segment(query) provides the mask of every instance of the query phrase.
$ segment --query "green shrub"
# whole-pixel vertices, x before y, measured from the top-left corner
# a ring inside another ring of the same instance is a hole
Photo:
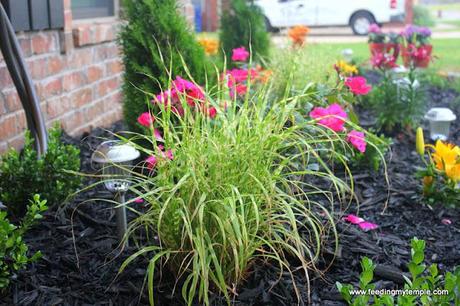
[[[432,293],[436,290],[442,290],[449,293],[444,295],[429,294],[415,295],[398,295],[397,299],[395,304],[394,297],[388,294],[380,295],[360,294],[362,295],[352,295],[351,291],[355,289],[352,285],[348,284],[345,285],[338,282],[336,284],[339,291],[349,305],[363,306],[366,305],[398,305],[402,306],[423,305],[460,305],[460,266],[455,269],[454,272],[448,272],[443,276],[439,275],[437,264],[432,264],[428,269],[424,263],[424,259],[425,241],[414,238],[411,242],[411,260],[408,266],[411,278],[404,276],[405,280],[404,290],[428,290]],[[375,289],[375,284],[372,283],[375,266],[371,259],[364,257],[361,262],[362,271],[359,282],[359,289],[364,290]]]
[[[41,255],[40,250],[31,257],[28,257],[28,248],[23,239],[24,234],[40,219],[43,218],[41,214],[47,209],[46,200],[40,200],[40,195],[34,195],[27,208],[26,214],[20,225],[16,226],[8,221],[6,211],[0,211],[0,292],[7,288],[14,273],[22,269],[28,264],[38,259]]]
[[[373,110],[377,117],[377,121],[376,126],[378,130],[389,132],[399,131],[406,128],[413,128],[417,126],[421,119],[425,110],[426,98],[425,93],[418,79],[415,69],[411,68],[408,74],[403,78],[394,76],[391,70],[383,70],[383,79],[379,85],[374,87],[369,97],[370,103]]]
[[[123,90],[124,96],[124,119],[129,129],[133,131],[142,132],[136,121],[139,114],[148,110],[149,100],[153,98],[144,93],[158,94],[173,79],[177,76],[187,76],[187,71],[184,67],[184,62],[188,68],[188,71],[197,83],[205,82],[208,63],[204,51],[197,41],[194,34],[189,30],[185,19],[178,11],[175,0],[125,0],[124,5],[124,12],[127,22],[122,28],[119,38],[123,53],[123,61],[125,69]]]
[[[286,258],[295,257],[306,274],[319,256],[322,236],[335,233],[334,224],[326,208],[319,202],[319,198],[332,201],[329,205],[336,205],[337,198],[332,193],[344,200],[350,189],[345,182],[335,176],[325,161],[319,157],[319,152],[329,152],[329,156],[337,155],[334,147],[343,145],[343,139],[330,136],[310,118],[294,123],[302,96],[296,96],[271,103],[269,99],[270,88],[266,87],[249,95],[243,100],[233,100],[224,95],[206,97],[209,103],[218,109],[214,119],[191,110],[183,100],[184,117],[178,117],[180,125],[171,124],[170,116],[174,116],[169,108],[163,109],[156,122],[164,132],[164,148],[158,148],[154,136],[139,136],[152,143],[148,148],[131,143],[150,157],[150,167],[154,167],[150,176],[141,176],[133,172],[135,184],[131,188],[137,197],[145,199],[149,211],[139,212],[139,216],[131,225],[129,231],[131,235],[138,229],[146,229],[149,237],[159,236],[160,246],[153,238],[148,244],[139,246],[139,251],[132,255],[121,267],[121,271],[137,257],[147,255],[150,259],[147,271],[147,282],[152,305],[155,270],[157,266],[164,266],[176,276],[184,299],[189,304],[196,300],[208,306],[210,302],[209,292],[221,293],[230,304],[231,296],[229,289],[241,282],[256,259],[270,260],[287,274],[293,272]],[[325,190],[315,184],[314,176],[330,183],[331,189]],[[318,216],[319,211],[324,212],[325,218]]]
[[[433,27],[437,24],[436,23],[429,10],[429,9],[424,6],[420,5],[414,5],[413,10],[413,15],[414,21],[413,19],[413,24],[418,26]]]
[[[65,145],[60,141],[61,129],[55,128],[50,130],[48,151],[39,159],[37,159],[37,153],[33,147],[33,140],[27,131],[25,138],[25,145],[22,154],[14,150],[9,151],[6,155],[1,158],[0,167],[0,199],[7,207],[9,213],[15,218],[19,218],[25,214],[27,201],[35,194],[40,194],[47,199],[49,206],[62,204],[65,200],[79,188],[82,180],[80,176],[74,175],[66,171],[80,171],[80,165],[79,149],[71,145]]]
[[[222,14],[221,22],[220,41],[228,62],[231,58],[233,49],[241,47],[244,47],[248,50],[252,50],[253,57],[258,60],[267,56],[269,52],[270,38],[265,28],[265,24],[264,17],[259,7],[245,0],[232,0],[230,3],[230,8]]]

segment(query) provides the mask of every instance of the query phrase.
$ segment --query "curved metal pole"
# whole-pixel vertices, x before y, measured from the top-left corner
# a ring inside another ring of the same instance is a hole
[[[4,59],[20,98],[23,107],[25,111],[27,125],[35,141],[34,144],[39,157],[43,155],[47,149],[47,134],[45,122],[41,111],[39,101],[29,73],[25,65],[23,54],[16,37],[15,33],[1,2],[0,5],[0,49],[3,54]]]

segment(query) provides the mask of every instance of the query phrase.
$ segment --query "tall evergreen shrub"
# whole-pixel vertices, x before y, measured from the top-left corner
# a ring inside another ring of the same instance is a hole
[[[248,2],[247,0],[231,0],[229,9],[224,12],[221,21],[220,41],[228,61],[231,57],[233,49],[243,46],[248,50],[251,45],[253,58],[264,57],[268,55],[270,39],[265,27],[265,23],[263,14],[261,10],[258,6],[254,5],[252,1]]]
[[[207,62],[204,51],[189,28],[185,19],[178,11],[176,0],[123,0],[123,13],[127,22],[122,28],[119,38],[119,42],[122,48],[125,70],[123,90],[124,96],[124,119],[131,131],[142,132],[136,121],[138,116],[147,110],[149,97],[143,92],[158,93],[168,85],[170,71],[173,79],[177,76],[187,77],[181,56],[194,80],[199,84],[205,83]]]

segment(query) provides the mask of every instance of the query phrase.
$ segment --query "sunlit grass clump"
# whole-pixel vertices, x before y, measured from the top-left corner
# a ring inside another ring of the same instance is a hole
[[[147,231],[152,240],[126,261],[121,269],[140,256],[147,256],[151,259],[146,272],[150,301],[153,305],[153,281],[156,267],[173,271],[184,299],[190,305],[197,297],[203,304],[209,304],[210,292],[221,293],[230,303],[231,295],[246,277],[251,264],[257,259],[270,260],[283,271],[293,272],[287,258],[296,257],[308,278],[308,270],[313,269],[319,254],[323,236],[335,232],[333,220],[328,211],[349,189],[343,181],[335,177],[319,157],[319,147],[323,156],[334,155],[333,145],[347,146],[340,138],[328,136],[321,127],[308,119],[296,124],[292,122],[298,106],[299,96],[269,104],[269,89],[265,88],[240,100],[233,99],[223,90],[212,98],[206,93],[207,109],[216,108],[215,117],[199,110],[198,106],[190,107],[190,101],[182,97],[183,114],[176,116],[171,109],[171,103],[161,104],[162,111],[156,118],[155,125],[163,132],[164,144],[159,149],[153,128],[150,136],[136,135],[151,145],[147,147],[136,146],[148,156],[156,156],[143,169],[148,175],[136,174],[133,191],[147,202],[148,209],[131,224],[130,235],[141,229]],[[323,190],[315,185],[315,179],[330,181],[330,190]],[[312,198],[324,198],[328,209]],[[152,238],[158,236],[160,244]]]

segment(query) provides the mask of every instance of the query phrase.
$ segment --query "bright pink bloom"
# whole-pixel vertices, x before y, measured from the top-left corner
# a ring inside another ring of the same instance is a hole
[[[343,218],[343,220],[344,220],[350,223],[355,224],[359,224],[363,222],[365,222],[365,220],[352,214],[349,214],[349,215]]]
[[[157,162],[157,158],[154,156],[152,155],[148,157],[145,161],[147,164],[147,168],[150,170],[154,170],[152,169],[156,166]]]
[[[377,226],[379,225],[366,221],[363,219],[352,214],[347,215],[349,216],[343,218],[343,220],[348,222],[352,224],[358,225],[362,230],[366,231],[373,230],[379,227]]]
[[[245,48],[246,47],[239,47],[241,48],[236,48],[232,50],[232,61],[234,61],[245,62],[248,58],[250,54],[249,53]]]
[[[216,117],[217,113],[217,109],[215,107],[211,107],[207,110],[208,116],[212,119],[214,119]]]
[[[359,223],[358,225],[362,230],[366,231],[373,230],[379,227],[377,226],[379,225],[370,222],[364,221],[366,222]]]
[[[367,143],[366,143],[365,139],[365,135],[363,132],[355,131],[357,130],[352,130],[352,131],[348,133],[346,140],[352,144],[356,149],[362,153],[364,153],[365,152]]]
[[[369,93],[372,88],[372,86],[368,85],[365,78],[361,76],[356,76],[358,77],[348,77],[345,81],[345,85],[349,88],[351,92],[357,95],[365,95]]]
[[[134,199],[134,202],[137,203],[143,203],[144,201],[142,198],[138,197]]]
[[[148,112],[144,112],[139,116],[137,120],[139,124],[143,125],[141,126],[149,127],[152,125],[155,120],[155,118]]]
[[[318,119],[318,123],[331,129],[336,132],[344,131],[344,125],[347,118],[347,114],[339,104],[334,103],[326,108],[320,107],[316,107],[310,112],[310,116],[314,119]]]
[[[371,63],[374,68],[385,69],[389,69],[393,68],[397,66],[395,57],[389,54],[379,53],[377,53],[373,55],[371,59]]]
[[[374,23],[370,25],[368,31],[370,33],[374,33],[378,34],[382,33],[382,32],[381,28],[376,24]]]

